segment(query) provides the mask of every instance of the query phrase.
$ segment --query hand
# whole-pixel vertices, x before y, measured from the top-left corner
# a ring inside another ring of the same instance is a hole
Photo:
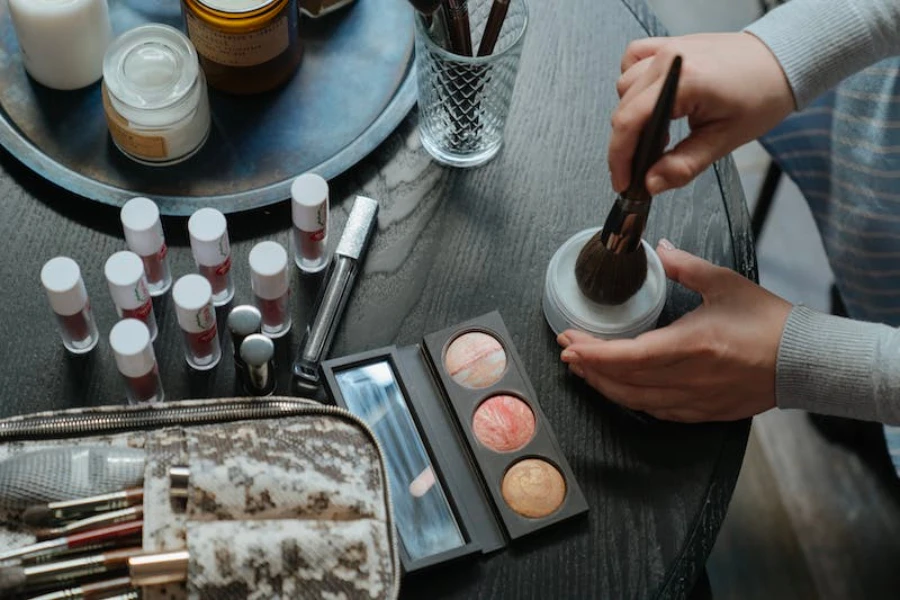
[[[650,116],[674,56],[682,55],[683,62],[673,115],[674,119],[688,117],[691,134],[664,155],[647,173],[646,186],[651,195],[687,184],[713,162],[739,146],[762,135],[776,125],[795,108],[792,91],[777,59],[759,39],[748,33],[704,34],[670,38],[647,38],[630,43],[621,62],[622,74],[616,85],[621,100],[612,117],[612,132],[608,156],[613,188],[620,193],[628,187],[631,175],[631,164],[639,133]]]
[[[569,330],[559,336],[558,341],[564,348],[561,357],[571,370],[609,399],[633,409],[646,412],[660,419],[689,422],[739,420],[775,407],[775,371],[777,354],[783,328],[791,309],[791,304],[728,269],[715,266],[686,252],[677,250],[664,239],[657,248],[668,277],[701,294],[704,300],[700,307],[666,327],[646,333],[632,340],[602,341],[582,332]]]

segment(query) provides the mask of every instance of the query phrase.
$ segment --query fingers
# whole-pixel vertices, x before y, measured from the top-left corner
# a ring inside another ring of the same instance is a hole
[[[707,126],[697,130],[666,153],[648,171],[646,182],[648,192],[655,196],[666,190],[684,186],[699,175],[714,162],[729,152],[731,148],[725,133],[712,126]]]
[[[675,249],[668,240],[662,240],[657,248],[657,252],[663,264],[667,277],[689,289],[705,295],[713,292],[723,281],[727,286],[727,279],[731,276],[732,272],[682,250]],[[670,328],[665,328],[657,331],[663,331]]]
[[[692,351],[695,332],[682,321],[677,321],[669,326],[645,333],[633,339],[611,340],[600,340],[590,336],[571,343],[561,354],[562,361],[571,364],[581,364],[593,369],[612,374],[625,371],[643,371],[662,368],[681,361]]]
[[[633,41],[628,45],[621,61],[620,67],[622,73],[628,70],[635,64],[648,57],[655,55],[660,48],[667,43],[670,42],[670,38],[660,37],[651,37]]]
[[[627,93],[633,89],[635,85],[645,74],[649,72],[653,62],[653,58],[647,58],[640,61],[622,74],[616,83],[617,92],[620,98],[624,100]]]
[[[608,154],[608,160],[613,188],[617,192],[622,192],[628,187],[631,175],[631,164],[640,133],[655,106],[663,81],[657,78],[653,83],[641,91],[629,102],[621,102],[611,118],[612,132]]]
[[[648,410],[653,411],[670,409],[677,402],[675,394],[663,388],[639,387],[622,383],[595,371],[577,366],[573,366],[569,369],[578,376],[583,378],[585,382],[608,399],[634,410]]]

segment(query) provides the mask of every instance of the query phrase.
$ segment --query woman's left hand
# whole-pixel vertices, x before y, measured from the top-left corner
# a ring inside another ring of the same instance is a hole
[[[738,420],[763,412],[775,406],[775,373],[777,354],[783,329],[792,305],[736,273],[674,248],[665,240],[659,244],[658,252],[669,278],[702,295],[704,301],[700,307],[666,327],[646,333],[632,340],[602,341],[582,332],[567,330],[557,340],[564,348],[561,357],[571,370],[609,399],[633,409],[646,412],[660,419],[689,422]]]

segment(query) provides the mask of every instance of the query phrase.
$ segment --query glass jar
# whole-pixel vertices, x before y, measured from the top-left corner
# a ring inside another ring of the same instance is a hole
[[[118,37],[110,46],[104,58],[103,104],[112,140],[122,152],[137,162],[149,165],[169,165],[184,161],[199,151],[209,135],[211,121],[205,78],[200,68],[196,51],[185,35],[172,27],[159,24],[149,24],[131,30]]]
[[[293,76],[301,62],[303,50],[299,34],[299,20],[297,0],[183,0],[186,29],[200,56],[201,64],[211,87],[225,92],[237,94],[251,94],[271,90],[284,83]]]

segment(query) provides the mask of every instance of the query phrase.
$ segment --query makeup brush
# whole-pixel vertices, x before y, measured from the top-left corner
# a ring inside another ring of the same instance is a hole
[[[140,535],[143,527],[143,521],[132,521],[98,529],[77,533],[64,537],[44,541],[0,553],[0,561],[6,561],[16,559],[30,559],[53,556],[77,549],[83,549],[99,544],[106,544],[112,541],[119,541],[123,538]]]
[[[121,491],[84,498],[49,503],[31,506],[22,514],[22,521],[31,526],[42,526],[54,521],[64,521],[82,518],[99,513],[126,508],[140,504],[143,499],[143,488],[130,488]]]
[[[470,23],[466,0],[443,0],[444,9],[448,20],[448,26],[451,51],[459,55],[471,57],[473,54],[472,47]]]
[[[120,596],[110,596],[110,594],[129,594],[133,587],[131,579],[126,576],[84,584],[32,597],[28,600],[93,600],[104,598],[108,600]]]
[[[408,0],[415,10],[421,14],[426,27],[436,43],[445,49],[449,49],[449,32],[446,19],[446,14],[442,5],[441,0]]]
[[[144,551],[139,547],[131,547],[50,563],[26,566],[13,566],[0,568],[0,591],[8,592],[20,590],[39,585],[63,583],[81,578],[124,570],[128,567],[129,558],[142,555]]]
[[[589,299],[600,304],[619,305],[630,299],[642,286],[647,274],[647,258],[641,242],[651,203],[651,197],[645,186],[646,173],[661,157],[666,143],[681,67],[681,56],[675,56],[652,114],[641,132],[632,162],[631,182],[625,192],[617,197],[601,231],[591,237],[580,252],[575,265],[575,276],[580,290]]]
[[[483,32],[481,41],[478,48],[477,57],[487,56],[492,54],[507,15],[510,0],[494,0],[492,4],[488,19]]]
[[[132,507],[98,514],[94,516],[80,520],[71,522],[59,527],[36,529],[33,534],[40,540],[65,536],[75,533],[92,530],[120,523],[135,521],[143,519],[143,506],[139,505]]]

